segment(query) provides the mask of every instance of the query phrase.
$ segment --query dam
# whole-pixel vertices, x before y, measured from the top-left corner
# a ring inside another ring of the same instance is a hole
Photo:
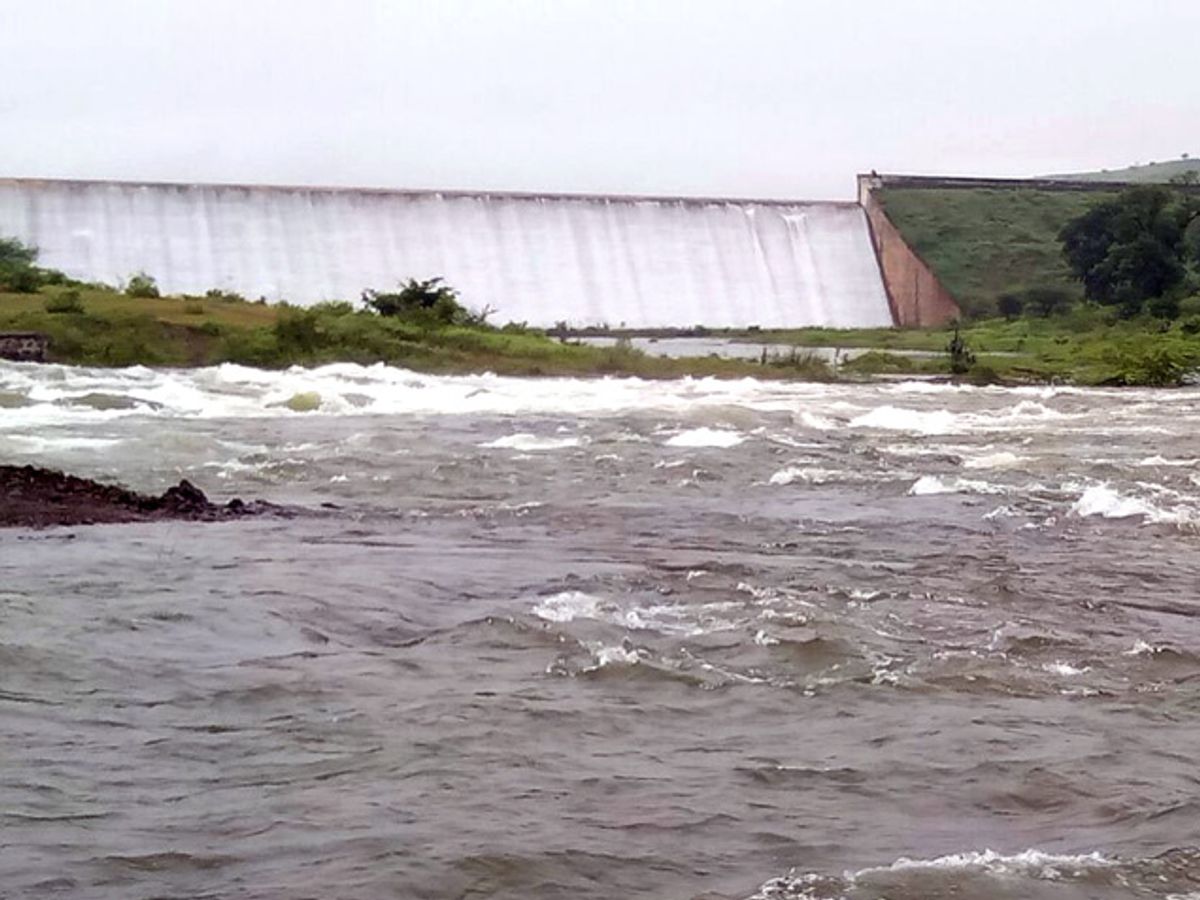
[[[119,285],[139,271],[154,276],[163,292],[197,294],[213,289],[306,305],[326,300],[354,300],[366,289],[386,290],[409,278],[443,277],[471,308],[493,310],[492,322],[524,322],[534,326],[641,328],[684,327],[865,327],[918,323],[919,316],[895,301],[880,265],[887,255],[862,203],[547,194],[486,193],[21,179],[0,180],[0,236],[11,236],[40,249],[39,263],[81,280]]]

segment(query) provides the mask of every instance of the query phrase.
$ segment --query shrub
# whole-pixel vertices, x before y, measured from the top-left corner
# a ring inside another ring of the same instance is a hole
[[[236,292],[214,288],[209,290],[204,294],[205,299],[221,302],[246,302],[244,297]]]
[[[440,276],[423,281],[409,279],[398,292],[387,293],[370,290],[364,291],[362,298],[366,306],[382,316],[406,319],[430,327],[456,325],[479,327],[485,326],[487,317],[494,311],[489,308],[477,313],[462,306],[454,289],[444,283]]]
[[[345,301],[324,301],[309,308],[318,315],[327,316],[338,317],[355,314],[356,310],[353,304]]]
[[[0,273],[0,286],[5,290],[17,293],[37,293],[42,283],[39,271],[36,267],[16,267]]]
[[[14,238],[0,238],[0,290],[21,293],[35,293],[43,286],[78,285],[60,271],[38,267],[34,264],[38,254],[37,248],[28,246]]]
[[[997,299],[997,308],[999,312],[1006,320],[1011,321],[1021,316],[1025,306],[1023,298],[1019,294],[1013,293],[1006,293],[1000,295]]]
[[[183,304],[183,313],[187,315],[200,315],[204,314],[205,310],[204,304],[199,301],[188,301]]]
[[[309,355],[320,347],[323,337],[319,321],[319,314],[313,310],[303,310],[287,308],[281,310],[273,327],[273,332],[279,350],[286,355],[293,354]]]
[[[1034,287],[1025,291],[1023,305],[1025,309],[1044,318],[1062,314],[1069,310],[1074,302],[1074,296],[1069,290],[1053,287]]]
[[[139,272],[131,276],[125,288],[124,292],[127,296],[135,298],[157,298],[161,296],[157,283],[153,277],[143,272]]]
[[[1153,317],[1164,320],[1172,320],[1178,318],[1180,311],[1179,299],[1174,296],[1169,295],[1152,298],[1146,302],[1146,310]]]
[[[1192,337],[1200,333],[1200,316],[1194,315],[1180,322],[1180,331],[1187,336]]]
[[[840,368],[845,371],[863,375],[890,374],[911,371],[913,361],[898,354],[877,350],[871,350],[864,353],[860,353],[842,364]]]
[[[44,307],[47,313],[56,314],[77,314],[85,312],[80,294],[77,290],[70,289],[48,298],[44,302]]]
[[[1122,355],[1120,380],[1125,384],[1156,387],[1177,386],[1181,384],[1188,371],[1187,362],[1166,346],[1153,346],[1129,350]]]
[[[975,355],[967,346],[960,333],[959,327],[956,322],[953,336],[947,347],[947,352],[950,358],[950,368],[952,373],[956,375],[964,375],[975,365]]]

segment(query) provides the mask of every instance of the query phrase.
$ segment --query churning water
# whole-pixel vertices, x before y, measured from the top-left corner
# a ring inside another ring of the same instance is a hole
[[[44,463],[154,491],[186,476],[218,498],[256,496],[309,509],[298,517],[199,524],[104,526],[0,533],[0,892],[9,897],[620,898],[1200,898],[1200,805],[1194,747],[1200,719],[1198,392],[968,389],[917,383],[836,387],[739,381],[533,380],[430,376],[346,365],[273,373],[234,367],[182,372],[3,365],[0,369],[0,458]],[[289,398],[316,392],[316,412],[290,412]]]

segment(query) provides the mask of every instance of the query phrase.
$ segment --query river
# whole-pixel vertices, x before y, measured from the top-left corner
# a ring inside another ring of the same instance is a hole
[[[968,388],[913,382],[871,385],[441,377],[353,364],[274,373],[231,366],[193,371],[107,370],[0,363],[0,461],[42,463],[156,492],[185,476],[217,499],[258,497],[303,508],[294,518],[0,531],[0,895],[16,897],[161,898],[701,898],[715,900],[1200,897],[1200,804],[1194,742],[1200,728],[1199,391]]]

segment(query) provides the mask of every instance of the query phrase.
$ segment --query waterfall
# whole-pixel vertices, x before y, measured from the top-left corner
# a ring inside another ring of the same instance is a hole
[[[304,304],[330,299],[356,299],[364,288],[387,289],[408,278],[444,277],[468,306],[495,308],[494,322],[651,327],[703,325],[717,327],[879,326],[892,323],[864,212],[853,204],[415,192],[335,189],[0,180],[0,236],[13,236],[40,248],[40,263],[78,278],[118,284],[139,270],[154,276],[165,292],[202,293],[210,287]]]

